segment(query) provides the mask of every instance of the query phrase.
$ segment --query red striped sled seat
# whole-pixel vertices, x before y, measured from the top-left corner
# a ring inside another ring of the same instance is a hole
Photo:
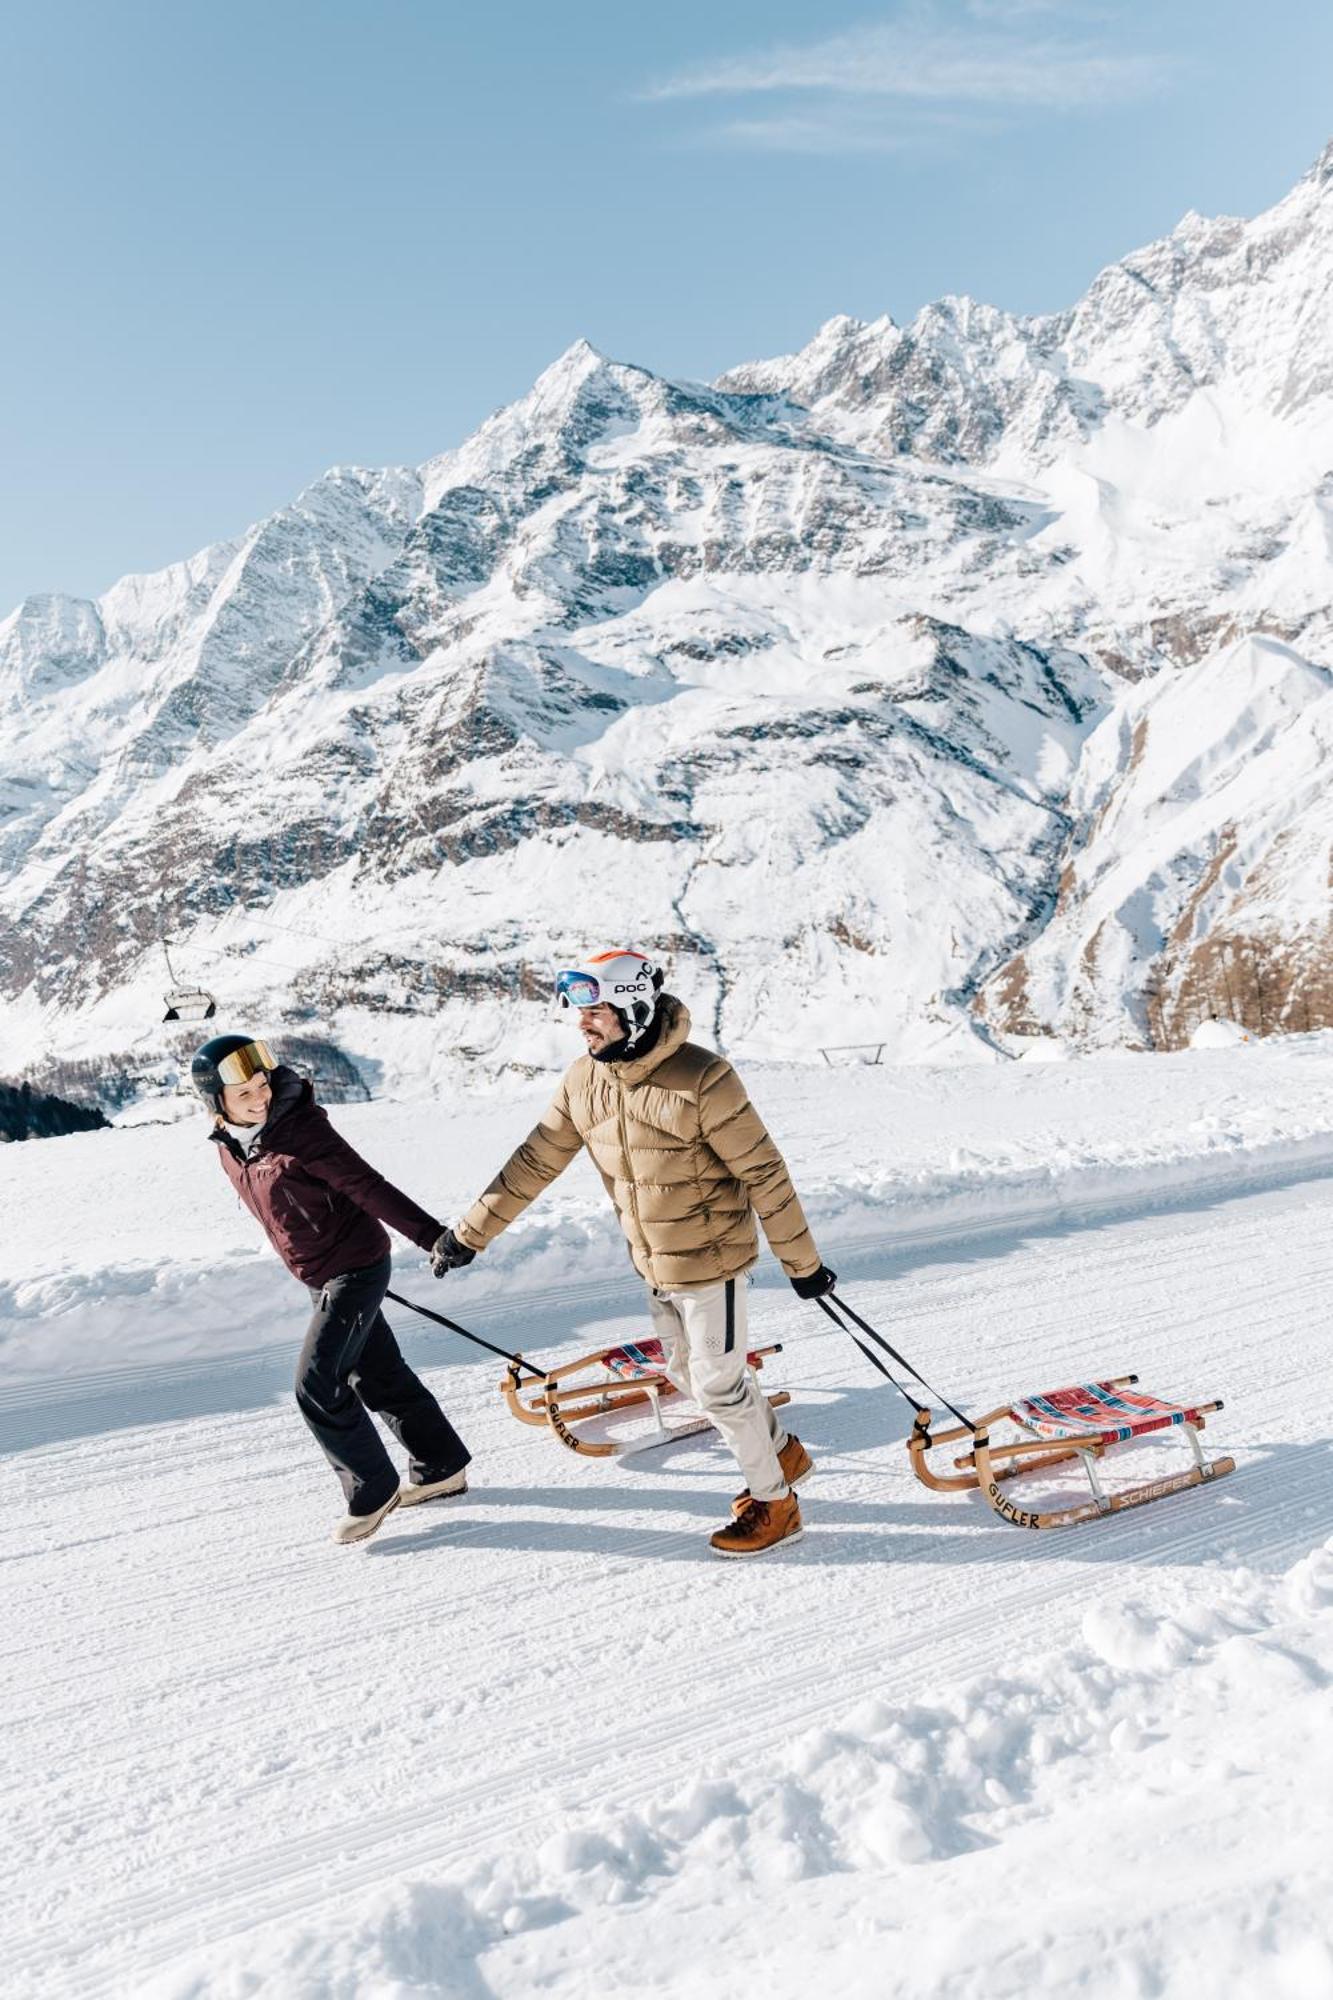
[[[1170,1403],[1150,1395],[1104,1381],[1075,1385],[1031,1396],[1013,1404],[1011,1412],[1014,1421],[1041,1438],[1112,1444],[1181,1424],[1200,1425],[1199,1411]]]
[[[664,1373],[666,1364],[663,1343],[655,1338],[649,1338],[637,1343],[627,1343],[609,1351],[602,1357],[608,1369],[613,1375],[626,1379],[635,1379]],[[746,1358],[752,1369],[762,1366],[762,1355],[751,1351]]]

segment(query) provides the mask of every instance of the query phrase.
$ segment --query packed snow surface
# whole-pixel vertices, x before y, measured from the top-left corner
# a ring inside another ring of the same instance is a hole
[[[7,1993],[331,2000],[592,1994],[928,1996],[1333,1995],[1333,1496],[1327,1315],[1333,1275],[1333,1036],[1218,1050],[963,1071],[757,1067],[749,1075],[847,1295],[964,1408],[1130,1368],[1164,1397],[1226,1399],[1204,1442],[1238,1463],[1221,1484],[1065,1533],[1021,1534],[971,1496],[934,1494],[912,1481],[903,1445],[908,1409],[762,1259],[752,1333],[785,1343],[772,1375],[794,1391],[790,1420],[815,1455],[802,1543],[754,1565],[716,1563],[705,1544],[739,1482],[721,1449],[698,1439],[629,1468],[575,1458],[503,1411],[493,1360],[392,1316],[475,1453],[468,1496],[397,1516],[359,1550],[328,1541],[341,1498],[296,1417],[288,1386],[305,1303],[238,1211],[197,1124],[143,1127],[4,1148],[5,1290],[0,1296],[0,1557],[12,1586],[5,1640],[6,1823],[15,1870],[0,1937]],[[399,1256],[398,1285],[498,1341],[555,1359],[643,1331],[643,1308],[592,1181],[575,1169],[471,1270],[434,1286],[414,1250]],[[336,1120],[393,1177],[449,1218],[523,1133],[539,1096],[348,1107]],[[1143,1442],[1120,1476],[1153,1475],[1184,1456],[1172,1440]]]

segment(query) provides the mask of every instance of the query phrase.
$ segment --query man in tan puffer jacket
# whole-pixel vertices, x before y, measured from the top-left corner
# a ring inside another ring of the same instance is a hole
[[[794,1487],[813,1467],[805,1447],[784,1432],[746,1361],[746,1275],[758,1255],[755,1215],[799,1296],[814,1299],[836,1282],[820,1259],[787,1169],[732,1066],[722,1056],[689,1042],[690,1014],[679,1000],[660,992],[662,975],[642,953],[614,951],[597,955],[558,978],[562,1004],[577,1008],[587,1053],[570,1067],[547,1112],[454,1229],[444,1232],[432,1261],[437,1275],[462,1265],[488,1246],[586,1145],[616,1209],[636,1269],[647,1283],[654,1328],[665,1344],[668,1375],[707,1415],[730,1445],[747,1479],[730,1524],[710,1538],[716,1552],[731,1556],[754,1554],[802,1533]]]

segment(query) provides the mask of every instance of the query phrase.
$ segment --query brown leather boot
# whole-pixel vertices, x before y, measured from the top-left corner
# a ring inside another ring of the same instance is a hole
[[[807,1478],[814,1468],[814,1463],[810,1455],[796,1435],[789,1435],[787,1442],[778,1453],[778,1460],[788,1486],[793,1488]],[[751,1498],[750,1490],[746,1488],[734,1498],[731,1504],[733,1516],[738,1518],[750,1504]]]
[[[714,1552],[727,1557],[741,1557],[758,1555],[780,1544],[800,1539],[803,1533],[799,1505],[795,1495],[790,1493],[784,1497],[770,1502],[752,1500],[737,1519],[711,1536],[710,1545]]]

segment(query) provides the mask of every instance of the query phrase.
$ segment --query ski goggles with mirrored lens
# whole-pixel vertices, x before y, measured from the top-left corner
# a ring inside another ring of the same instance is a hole
[[[225,1055],[217,1062],[217,1073],[224,1087],[244,1084],[260,1072],[270,1073],[278,1066],[266,1043],[257,1040]]]
[[[562,1007],[584,1008],[594,1006],[600,1003],[603,997],[600,983],[595,975],[580,969],[563,970],[557,975],[555,990],[557,1004]]]

